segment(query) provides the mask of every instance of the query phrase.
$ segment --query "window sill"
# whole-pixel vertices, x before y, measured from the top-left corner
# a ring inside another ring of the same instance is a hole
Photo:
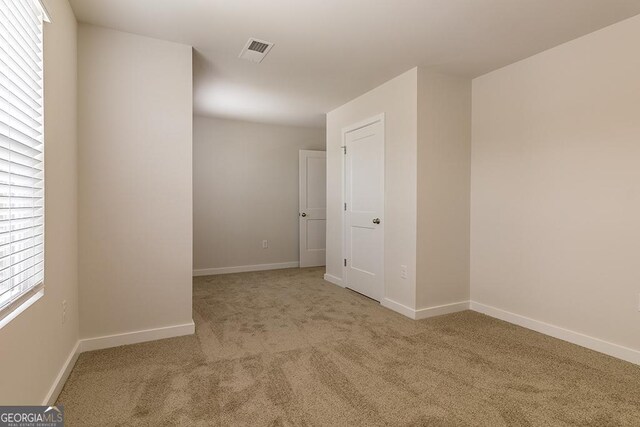
[[[37,301],[44,296],[44,287],[42,283],[33,289],[19,301],[9,306],[0,313],[0,330],[9,324],[9,323]]]

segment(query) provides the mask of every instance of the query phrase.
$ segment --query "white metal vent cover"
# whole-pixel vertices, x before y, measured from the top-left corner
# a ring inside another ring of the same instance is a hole
[[[275,43],[273,43],[253,38],[250,38],[240,53],[239,58],[243,58],[256,63],[260,63],[269,52]]]

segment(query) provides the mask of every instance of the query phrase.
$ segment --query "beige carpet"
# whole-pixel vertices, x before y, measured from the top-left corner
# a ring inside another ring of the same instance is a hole
[[[402,425],[463,426],[556,426],[571,425],[595,426],[640,425],[640,367],[472,312],[465,312],[415,322],[384,308],[367,298],[322,281],[323,269],[289,270],[194,278],[194,308],[197,335],[86,353],[81,355],[57,403],[64,405],[67,426],[149,425],[352,426]]]

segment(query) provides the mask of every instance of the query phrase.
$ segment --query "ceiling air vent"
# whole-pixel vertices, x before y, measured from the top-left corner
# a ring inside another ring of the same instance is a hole
[[[269,52],[274,44],[266,41],[250,38],[240,53],[239,57],[256,63],[260,63]]]

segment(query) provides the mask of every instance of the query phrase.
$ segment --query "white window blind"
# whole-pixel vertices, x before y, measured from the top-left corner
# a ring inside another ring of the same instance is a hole
[[[29,298],[42,287],[44,276],[44,172],[43,99],[43,10],[37,0],[0,0],[0,318]]]

